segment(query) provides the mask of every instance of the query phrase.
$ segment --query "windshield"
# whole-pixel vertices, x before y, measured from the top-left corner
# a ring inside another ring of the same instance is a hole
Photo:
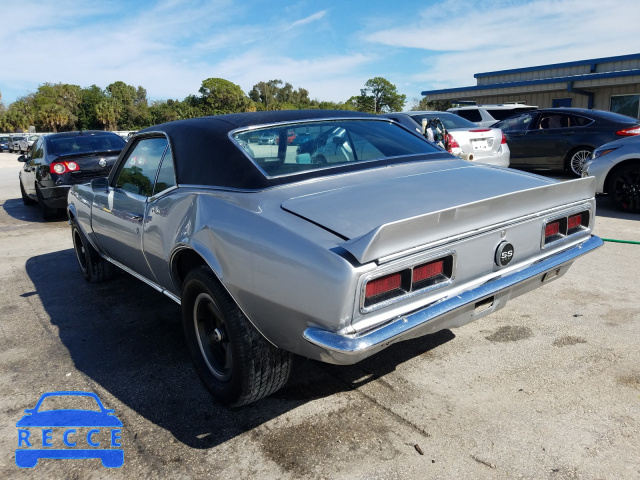
[[[49,138],[48,143],[50,153],[57,156],[75,154],[80,154],[96,152],[118,151],[123,149],[126,143],[122,138],[115,134],[111,135],[99,135],[92,134],[88,135],[65,136]]]
[[[333,121],[309,122],[283,125],[237,132],[232,135],[239,147],[254,161],[267,177],[275,177],[325,168],[336,165],[363,162],[393,157],[423,154],[441,153],[436,147],[392,122],[373,120],[331,120]],[[258,143],[251,143],[252,139]]]
[[[409,114],[418,124],[422,125],[422,119],[431,120],[436,118],[440,120],[446,129],[454,129],[458,128],[463,129],[473,129],[477,128],[477,125],[457,115],[444,112],[439,113],[419,114]]]

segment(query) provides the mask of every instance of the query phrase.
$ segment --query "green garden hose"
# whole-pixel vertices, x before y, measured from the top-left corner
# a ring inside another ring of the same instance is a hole
[[[607,242],[620,243],[631,244],[640,245],[640,242],[636,241],[632,241],[622,240],[611,239],[601,238],[602,241]]]

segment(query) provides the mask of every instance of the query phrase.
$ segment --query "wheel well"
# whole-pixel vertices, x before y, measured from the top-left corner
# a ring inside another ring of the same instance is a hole
[[[190,271],[202,265],[206,265],[206,262],[199,254],[192,250],[188,249],[184,249],[175,256],[172,269],[174,278],[176,285],[181,291],[184,280]]]
[[[605,179],[603,186],[603,191],[608,194],[610,189],[609,186],[611,180],[616,173],[622,168],[629,165],[637,165],[640,169],[640,159],[629,159],[615,165],[608,173]]]

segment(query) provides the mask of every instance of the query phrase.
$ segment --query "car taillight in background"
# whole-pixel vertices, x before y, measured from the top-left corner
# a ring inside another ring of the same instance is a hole
[[[505,136],[504,132],[500,132],[502,133],[501,144],[505,144],[507,143],[506,134]]]
[[[431,287],[437,285],[446,283],[451,280],[453,269],[453,255],[447,255],[447,256],[411,267],[403,269],[399,271],[369,280],[365,285],[363,307],[367,308],[385,301],[413,292]]]
[[[625,129],[617,131],[615,135],[622,136],[631,136],[640,135],[640,126],[636,126],[634,127]]]
[[[460,146],[453,136],[451,134],[447,134],[447,144],[448,146],[447,151],[451,153],[453,148],[460,148]]]
[[[55,162],[50,165],[50,172],[60,175],[66,173],[80,170],[79,166],[76,162],[70,161],[63,161],[59,162]]]
[[[542,245],[545,246],[586,229],[589,227],[590,215],[588,210],[586,210],[581,212],[549,221],[544,225],[543,240]]]

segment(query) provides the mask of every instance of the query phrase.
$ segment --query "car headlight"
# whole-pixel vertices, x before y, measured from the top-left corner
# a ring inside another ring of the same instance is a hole
[[[618,149],[619,147],[612,147],[614,148],[610,148],[602,149],[603,150],[596,149],[592,154],[592,159],[598,158],[603,156]]]

